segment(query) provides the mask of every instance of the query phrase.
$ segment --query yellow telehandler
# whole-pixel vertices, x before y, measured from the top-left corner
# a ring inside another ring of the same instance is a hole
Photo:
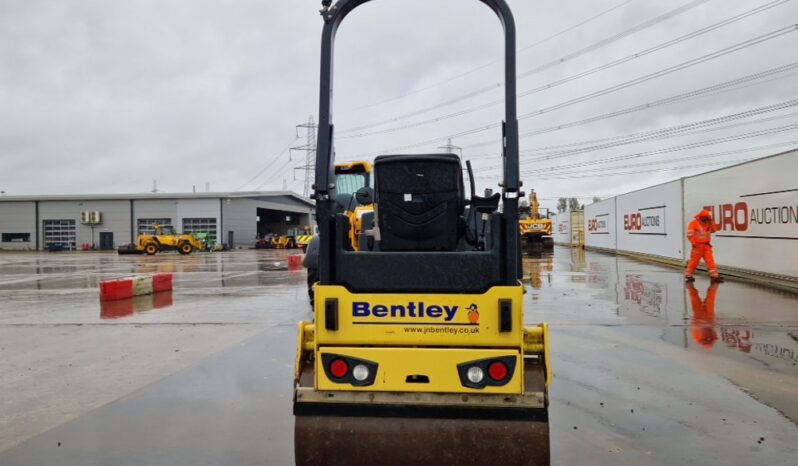
[[[184,233],[180,234],[176,233],[173,227],[167,226],[154,225],[152,234],[139,234],[134,247],[136,251],[145,253],[148,255],[153,255],[165,250],[176,250],[183,255],[191,254],[195,250],[204,250],[205,246],[192,233]]]

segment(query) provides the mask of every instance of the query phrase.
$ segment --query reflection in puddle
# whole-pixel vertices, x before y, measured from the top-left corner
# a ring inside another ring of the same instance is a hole
[[[100,318],[104,320],[111,319],[117,319],[130,316],[136,313],[146,312],[155,309],[162,309],[173,305],[173,298],[172,291],[166,291],[121,300],[109,301],[100,301]]]
[[[639,311],[650,315],[662,315],[667,306],[667,296],[665,284],[644,280],[641,275],[626,275],[624,286],[624,297],[628,302],[637,306]]]
[[[536,253],[528,253],[529,261],[532,265],[531,267],[527,266],[529,281],[533,289],[540,290],[543,286],[543,281],[544,275],[548,286],[550,286],[552,281],[553,263],[553,254],[550,252],[545,252],[541,251]]]
[[[700,278],[696,284],[685,284],[680,270],[650,263],[640,262],[630,258],[572,248],[557,247],[553,254],[544,252],[536,255],[524,254],[524,276],[534,291],[529,299],[538,303],[535,309],[551,322],[574,319],[578,322],[615,316],[623,318],[626,325],[661,326],[663,340],[690,350],[697,350],[781,373],[798,375],[798,332],[795,327],[798,316],[798,295],[748,283],[734,282],[711,284]],[[544,288],[554,292],[541,293]]]
[[[706,298],[702,299],[698,291],[692,283],[687,283],[686,286],[690,301],[692,310],[691,329],[691,334],[693,341],[709,352],[719,338],[715,327],[715,302],[719,285],[716,283],[711,284],[706,293]]]
[[[720,329],[722,334],[721,337],[723,342],[728,348],[735,349],[744,353],[750,353],[752,348],[751,341],[754,333],[749,329],[742,330],[734,328],[726,328],[724,327]]]

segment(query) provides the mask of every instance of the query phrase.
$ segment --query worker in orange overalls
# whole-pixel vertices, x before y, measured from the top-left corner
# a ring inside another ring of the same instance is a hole
[[[687,237],[692,245],[690,257],[685,274],[685,280],[692,283],[694,280],[693,274],[701,259],[703,258],[711,278],[713,282],[720,282],[724,280],[719,276],[716,266],[713,255],[711,243],[711,234],[721,229],[712,219],[711,214],[707,209],[703,209],[688,226]]]
[[[718,335],[715,326],[715,312],[714,307],[719,283],[712,283],[707,291],[706,299],[702,301],[698,292],[692,283],[687,283],[687,288],[693,313],[693,317],[691,323],[691,336],[694,342],[709,351],[710,351],[718,339]]]

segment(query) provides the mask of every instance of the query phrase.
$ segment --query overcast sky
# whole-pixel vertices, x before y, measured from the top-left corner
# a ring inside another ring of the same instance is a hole
[[[294,128],[312,116],[317,121],[319,39],[322,26],[318,0],[242,0],[214,1],[3,0],[0,4],[0,187],[7,195],[149,192],[155,179],[165,192],[204,191],[206,181],[213,191],[291,189],[302,192],[304,153],[284,149],[305,144],[305,132]],[[521,139],[522,179],[542,197],[612,195],[798,146],[798,104],[798,67],[667,104],[647,105],[798,61],[798,2],[783,0],[508,0],[515,14],[518,33],[519,112],[521,133],[539,132]],[[369,158],[380,152],[436,152],[448,136],[473,131],[452,139],[475,164],[480,190],[498,182],[500,122],[503,72],[501,26],[491,12],[477,0],[381,0],[364,5],[349,16],[339,31],[336,50],[335,101],[336,147],[339,160]],[[727,122],[709,121],[686,134],[664,131],[632,144],[625,136],[757,110]],[[706,28],[769,3],[775,5],[705,32]],[[718,57],[700,58],[738,44],[740,48]],[[642,109],[615,116],[606,114],[643,105]],[[702,34],[667,44],[694,31]],[[604,115],[591,123],[579,121]]]

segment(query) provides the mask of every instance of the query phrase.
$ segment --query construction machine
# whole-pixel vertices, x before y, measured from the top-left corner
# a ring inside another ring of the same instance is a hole
[[[349,235],[349,241],[353,250],[358,250],[360,246],[360,237],[364,215],[374,212],[369,197],[369,191],[371,184],[371,177],[373,168],[371,163],[364,161],[355,161],[353,162],[344,162],[335,164],[336,202],[338,210],[348,217],[350,226]]]
[[[542,249],[552,250],[554,245],[552,225],[552,221],[548,215],[548,211],[545,216],[541,215],[541,211],[535,191],[531,190],[529,196],[529,203],[528,207],[520,207],[519,231],[525,247],[528,251],[538,251]]]
[[[298,232],[296,237],[296,241],[297,247],[303,251],[305,250],[311,241],[313,236],[313,232],[310,226],[306,226]]]
[[[480,0],[497,14],[505,30],[505,107],[502,191],[490,196],[465,195],[460,157],[454,154],[379,155],[374,162],[374,188],[360,187],[357,200],[373,208],[362,214],[357,248],[353,247],[351,209],[342,209],[333,150],[331,109],[333,41],[341,22],[352,10],[370,0],[324,1],[323,5],[320,106],[314,192],[319,233],[316,258],[317,281],[312,289],[314,319],[298,324],[293,403],[295,418],[295,461],[297,465],[422,465],[549,464],[548,386],[551,378],[546,323],[525,327],[518,210],[520,188],[516,108],[515,29],[512,13],[504,0]],[[478,218],[482,224],[470,224],[468,218]]]
[[[195,250],[205,250],[205,245],[193,233],[185,233],[179,234],[170,226],[161,226],[157,224],[153,226],[153,233],[143,233],[138,235],[135,243],[119,247],[119,254],[141,254],[154,255],[161,251],[170,250],[176,250],[183,255],[191,254]]]
[[[349,233],[349,246],[354,250],[358,250],[360,246],[360,235],[363,223],[363,217],[373,216],[373,207],[369,199],[372,176],[372,164],[366,161],[337,162],[334,169],[335,183],[337,188],[334,205],[337,213],[342,213],[347,217],[351,226]],[[312,289],[318,278],[317,261],[319,237],[318,232],[318,227],[315,227],[314,235],[302,249],[307,255],[302,264],[307,268],[308,279],[307,283],[311,306],[313,303],[313,293]]]
[[[270,243],[272,249],[293,249],[297,247],[296,236],[293,232],[289,231],[289,232],[283,235],[272,235]]]

